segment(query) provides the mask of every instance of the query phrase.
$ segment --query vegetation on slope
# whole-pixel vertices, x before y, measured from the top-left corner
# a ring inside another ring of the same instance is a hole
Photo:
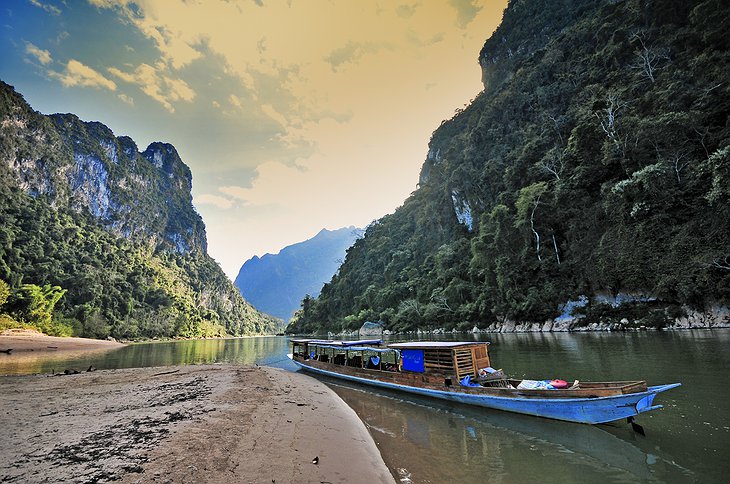
[[[141,155],[130,138],[116,138],[102,123],[83,123],[71,115],[44,116],[34,112],[10,86],[2,84],[0,103],[1,134],[0,145],[0,271],[0,307],[3,328],[26,325],[48,333],[103,338],[109,336],[127,339],[162,337],[190,337],[277,333],[281,322],[259,312],[245,302],[214,260],[205,253],[205,227],[191,204],[190,173],[171,146],[155,143]]]
[[[306,299],[288,332],[311,332],[357,328],[364,320],[383,320],[388,328],[399,331],[436,327],[464,329],[505,320],[541,322],[559,315],[563,303],[588,295],[585,321],[617,316],[595,295],[641,294],[652,303],[643,305],[645,318],[660,326],[687,307],[702,309],[710,304],[730,304],[730,257],[726,239],[730,229],[730,84],[727,79],[730,51],[725,33],[730,6],[718,0],[631,0],[594,2],[562,0],[546,8],[543,1],[512,0],[501,24],[479,55],[486,87],[468,107],[435,130],[417,191],[399,209],[372,225],[350,250],[341,269],[317,299]]]

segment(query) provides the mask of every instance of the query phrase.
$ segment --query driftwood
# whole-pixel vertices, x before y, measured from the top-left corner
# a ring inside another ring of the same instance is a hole
[[[0,350],[0,353],[4,353],[9,355],[13,350],[12,348],[8,348],[10,349]]]
[[[163,375],[176,373],[180,371],[179,369],[171,371],[170,371],[153,374],[152,376],[159,376]]]
[[[61,373],[55,373],[55,368],[52,373],[53,373],[53,376],[58,376],[73,375],[81,373],[78,370],[74,369],[66,369]]]

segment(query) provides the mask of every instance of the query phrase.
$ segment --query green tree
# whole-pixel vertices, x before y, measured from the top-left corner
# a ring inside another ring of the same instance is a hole
[[[7,301],[10,295],[10,288],[8,284],[4,281],[0,279],[0,307],[4,305]]]
[[[15,294],[17,309],[15,314],[17,318],[26,323],[36,327],[46,334],[57,335],[70,335],[72,331],[70,327],[60,322],[54,324],[53,317],[53,312],[56,305],[60,299],[64,296],[67,291],[58,286],[44,285],[43,287],[33,284],[22,284]]]

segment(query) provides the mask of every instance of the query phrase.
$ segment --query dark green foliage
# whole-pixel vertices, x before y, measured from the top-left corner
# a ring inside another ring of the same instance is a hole
[[[727,80],[730,56],[726,31],[730,5],[719,1],[558,1],[546,8],[544,1],[512,0],[502,22],[480,54],[486,88],[472,103],[434,131],[420,178],[420,187],[397,211],[374,224],[348,254],[345,263],[317,300],[308,300],[287,331],[307,332],[356,328],[365,318],[384,321],[389,329],[400,330],[435,327],[462,328],[508,319],[540,322],[558,315],[560,305],[585,293],[643,293],[657,298],[657,308],[730,304],[730,253],[726,242],[730,229],[730,84]],[[471,208],[472,230],[457,220],[457,197]],[[662,325],[664,311],[653,316],[653,325]]]
[[[72,325],[75,335],[102,338],[109,336],[128,339],[159,337],[193,337],[274,333],[280,329],[280,321],[260,313],[247,304],[206,251],[205,226],[191,205],[191,174],[170,144],[154,143],[141,155],[130,138],[116,138],[102,123],[84,123],[72,115],[43,116],[33,111],[7,84],[0,84],[0,241],[0,279],[8,282],[13,294],[2,312],[10,312],[18,321],[54,333],[69,333]]]

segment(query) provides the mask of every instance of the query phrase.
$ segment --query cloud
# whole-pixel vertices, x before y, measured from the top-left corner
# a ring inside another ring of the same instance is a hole
[[[179,26],[187,26],[191,22],[195,22],[195,17],[199,13],[192,13],[194,9],[186,8],[183,2],[168,0],[162,2],[123,0],[87,0],[98,8],[117,10],[129,22],[137,27],[144,35],[155,43],[161,55],[164,63],[174,69],[180,69],[188,65],[195,60],[201,58],[202,54],[195,46],[202,44],[207,34],[203,32],[198,32],[192,36],[187,35],[191,32],[187,29],[181,31]],[[172,16],[174,20],[170,22],[168,15]]]
[[[102,88],[115,91],[117,87],[115,83],[90,67],[76,60],[72,59],[67,63],[65,72],[61,73],[52,70],[48,71],[49,76],[57,79],[66,87],[72,87],[76,86],[87,87]]]
[[[165,64],[159,63],[156,67],[143,63],[138,66],[133,72],[126,72],[114,67],[107,69],[112,75],[125,82],[136,85],[146,94],[153,99],[159,102],[165,109],[171,113],[176,112],[173,103],[180,101],[190,102],[195,98],[196,94],[184,80],[171,77],[166,72]]]
[[[323,59],[331,65],[333,71],[337,71],[338,67],[347,63],[355,63],[364,56],[368,54],[374,54],[387,47],[387,45],[380,43],[376,43],[370,42],[366,43],[354,42],[348,42],[346,45],[334,50]]]
[[[233,200],[220,196],[212,194],[201,194],[203,195],[196,196],[194,200],[195,205],[209,205],[214,206],[221,209],[230,209],[233,205]]]
[[[35,57],[42,65],[46,65],[52,62],[52,58],[50,52],[39,48],[33,44],[27,41],[26,46],[26,53],[27,53]]]
[[[242,103],[240,98],[234,94],[229,95],[229,100],[231,104],[238,108],[242,108]]]
[[[402,18],[407,19],[411,17],[415,14],[416,10],[419,5],[418,3],[414,3],[416,4],[408,5],[405,4],[397,6],[395,10],[397,15]]]
[[[457,11],[457,25],[463,29],[467,27],[470,22],[472,22],[482,9],[482,6],[477,6],[477,2],[474,0],[449,0],[449,4]]]
[[[58,8],[52,5],[46,4],[43,3],[38,0],[30,0],[30,3],[37,7],[41,8],[45,11],[53,15],[57,16],[61,14],[61,10]]]
[[[134,99],[126,94],[120,93],[117,97],[125,103],[131,106],[134,106]]]

